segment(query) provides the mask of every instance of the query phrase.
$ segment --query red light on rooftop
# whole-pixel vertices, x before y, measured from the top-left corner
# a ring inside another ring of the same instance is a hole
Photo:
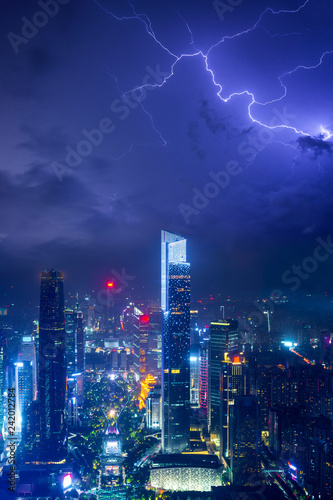
[[[107,287],[109,288],[113,288],[115,286],[114,282],[111,282],[111,281],[107,283]]]
[[[142,315],[140,318],[140,322],[144,324],[150,323],[149,322],[149,315]]]

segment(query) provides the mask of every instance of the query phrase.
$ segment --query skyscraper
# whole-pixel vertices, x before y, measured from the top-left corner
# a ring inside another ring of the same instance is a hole
[[[73,309],[67,308],[65,310],[65,320],[66,342],[66,351],[67,373],[69,375],[74,374],[76,370],[75,351],[75,331],[76,327],[75,323],[76,317],[76,313]]]
[[[162,230],[161,241],[161,306],[163,315],[162,340],[162,446],[163,453],[179,453],[189,447],[190,437],[190,264],[186,262],[186,239]]]
[[[244,485],[251,482],[254,474],[260,473],[259,446],[259,417],[257,400],[255,396],[236,396],[235,403],[231,408],[231,461],[232,483],[240,485]]]
[[[63,273],[52,270],[44,270],[41,275],[41,289],[39,335],[39,358],[38,389],[39,393],[41,445],[40,451],[41,460],[49,462],[60,462],[66,457],[67,451],[65,410],[66,396],[66,374],[65,341],[64,299],[63,280]]]
[[[207,425],[208,409],[208,372],[209,374],[208,365],[208,350],[206,346],[205,346],[199,350],[199,405],[201,409],[202,413],[205,418]]]
[[[226,457],[230,457],[230,409],[233,404],[234,406],[235,398],[238,396],[246,395],[246,368],[244,356],[238,354],[230,355],[225,352],[225,358],[221,365],[221,413],[220,436],[220,456]]]
[[[216,322],[212,322],[210,328],[209,355],[208,363],[209,369],[208,398],[208,409],[209,427],[210,431],[219,431],[220,427],[220,381],[221,363],[224,359],[224,353],[236,350],[238,346],[238,322],[235,320],[224,320]]]
[[[85,333],[83,313],[81,311],[77,311],[76,314],[76,371],[82,373],[84,378],[85,370]]]
[[[199,407],[199,355],[200,345],[191,345],[190,354],[190,401],[192,407]]]
[[[162,335],[161,331],[162,327],[162,316],[161,307],[158,305],[149,305],[149,316],[148,339],[148,372],[153,375],[156,380],[159,384],[161,383],[162,355],[162,341],[161,337]]]
[[[18,361],[21,362],[27,361],[31,363],[32,371],[32,399],[36,401],[37,395],[37,367],[36,352],[35,341],[34,337],[30,336],[23,336],[21,346],[21,348]]]
[[[21,425],[25,424],[26,418],[26,413],[30,404],[33,400],[33,371],[32,362],[25,361],[15,363],[15,377],[17,381],[18,393],[18,403],[20,417],[19,421]]]
[[[149,315],[146,315],[141,311],[138,308],[134,307],[134,340],[133,344],[134,348],[134,371],[139,379],[144,380],[148,373],[147,368],[148,356],[147,358],[148,344],[148,337],[149,319]]]

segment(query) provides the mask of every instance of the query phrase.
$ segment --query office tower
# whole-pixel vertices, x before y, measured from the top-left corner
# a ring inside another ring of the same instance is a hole
[[[76,318],[76,314],[73,309],[69,308],[65,308],[65,320],[66,342],[66,352],[67,372],[68,376],[76,372],[75,347],[75,336]]]
[[[190,349],[190,402],[192,407],[199,407],[199,353],[200,345],[192,345]]]
[[[236,396],[235,403],[231,408],[231,465],[232,483],[239,485],[245,485],[252,482],[253,474],[257,474],[260,472],[259,447],[259,417],[257,400],[255,396]]]
[[[199,405],[201,409],[202,413],[206,420],[206,425],[208,422],[208,376],[209,372],[208,367],[208,347],[202,347],[199,352]]]
[[[82,373],[84,377],[85,370],[85,332],[83,314],[81,311],[77,311],[76,314],[76,372]]]
[[[33,320],[33,327],[32,336],[34,340],[35,351],[36,357],[36,369],[37,387],[37,392],[38,390],[38,382],[39,362],[39,320]]]
[[[148,339],[149,319],[149,315],[146,315],[141,311],[138,308],[134,307],[134,350],[134,370],[139,380],[145,379],[148,373],[147,365],[148,361]]]
[[[41,275],[41,289],[39,335],[39,394],[41,433],[41,445],[40,452],[42,461],[53,462],[59,462],[66,458],[67,448],[65,409],[66,397],[66,374],[65,341],[64,299],[63,280],[63,273],[52,270],[44,270]]]
[[[163,410],[162,429],[162,449],[164,453],[180,453],[189,447],[190,441],[190,300],[190,264],[186,262],[186,241],[183,237],[162,231],[161,240],[161,306],[163,314],[162,339],[162,406]]]
[[[26,361],[31,363],[32,371],[32,390],[33,400],[37,400],[37,362],[36,355],[35,340],[33,336],[24,336],[22,339],[19,355],[18,362],[24,362]]]
[[[161,384],[162,356],[162,313],[160,305],[149,305],[149,315],[148,338],[148,372],[153,375],[157,382]]]
[[[219,433],[220,425],[220,379],[221,363],[224,359],[224,353],[235,351],[238,345],[238,322],[234,320],[222,320],[224,321],[212,322],[210,328],[209,355],[208,363],[209,369],[208,396],[208,407],[209,429],[210,431]]]
[[[244,356],[237,354],[231,355],[225,352],[225,358],[221,365],[221,393],[220,397],[221,405],[220,441],[220,457],[230,457],[230,409],[234,402],[236,397],[246,395],[246,366]]]
[[[28,408],[30,404],[33,400],[33,375],[32,362],[28,361],[23,361],[15,363],[15,377],[17,381],[18,393],[19,420],[21,424],[21,428],[25,424],[26,420],[26,415]]]

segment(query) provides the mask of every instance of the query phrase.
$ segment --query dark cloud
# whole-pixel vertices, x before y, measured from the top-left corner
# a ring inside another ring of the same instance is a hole
[[[333,145],[331,141],[324,140],[323,136],[317,137],[312,137],[306,136],[304,137],[299,137],[297,141],[299,147],[301,151],[305,152],[309,151],[313,153],[314,158],[317,158],[325,153],[331,154],[333,150]]]
[[[281,272],[310,251],[316,237],[329,233],[332,217],[331,188],[333,179],[331,165],[332,142],[321,137],[321,124],[331,123],[330,107],[332,72],[332,55],[327,54],[319,65],[321,56],[332,46],[331,20],[333,8],[329,2],[312,0],[299,13],[275,15],[267,11],[257,29],[251,29],[265,9],[298,9],[299,1],[261,0],[241,3],[221,19],[212,2],[151,2],[144,0],[133,2],[141,18],[119,21],[92,0],[72,0],[15,55],[6,35],[10,31],[20,32],[22,15],[32,19],[37,7],[22,0],[5,0],[0,26],[3,67],[0,137],[1,142],[0,207],[2,212],[0,234],[8,234],[0,249],[0,268],[6,284],[12,277],[30,276],[46,265],[63,268],[70,282],[88,286],[113,267],[126,270],[158,292],[159,274],[159,233],[162,228],[188,236],[192,262],[194,290],[233,289],[239,292],[280,280]],[[67,169],[60,183],[51,166],[54,161],[64,164],[68,145],[76,152],[87,138],[82,130],[92,133],[94,143],[75,168]],[[134,93],[128,103],[123,102],[119,88],[128,90],[140,86],[150,74],[150,83],[158,84],[172,66],[173,75],[160,88],[148,89],[140,107]],[[118,15],[131,15],[130,5],[119,2],[102,2],[106,10],[115,8]],[[229,181],[214,196],[206,195],[213,192],[211,171]],[[195,210],[187,224],[179,209],[181,203]],[[112,120],[113,133],[98,133],[104,119]],[[228,173],[227,166],[232,161],[240,166],[239,174]],[[155,41],[149,24],[143,23],[148,17],[159,43]],[[224,102],[218,95],[219,90],[224,98],[237,94]],[[202,56],[214,45],[207,60]],[[305,133],[296,135],[293,127]],[[251,107],[252,97],[259,101]]]

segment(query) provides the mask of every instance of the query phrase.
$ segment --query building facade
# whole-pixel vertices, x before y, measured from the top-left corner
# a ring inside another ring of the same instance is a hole
[[[235,320],[223,320],[216,322],[212,322],[210,326],[209,352],[208,363],[209,370],[208,393],[208,408],[209,430],[219,433],[220,427],[220,383],[221,363],[224,359],[225,352],[234,352],[238,347],[238,322]]]
[[[230,414],[231,406],[234,405],[236,397],[246,395],[246,365],[244,356],[239,354],[229,355],[229,353],[225,353],[225,358],[221,365],[221,395],[220,399],[221,403],[220,443],[220,457],[230,457]]]
[[[259,416],[257,398],[254,396],[237,396],[234,404],[231,408],[231,441],[230,445],[231,451],[231,466],[232,482],[237,485],[244,485],[251,484],[254,475],[257,475],[260,471],[260,452],[259,447],[260,443],[259,424]]]
[[[53,462],[59,462],[66,458],[67,452],[66,420],[65,416],[66,394],[65,320],[64,315],[64,302],[63,273],[52,270],[44,270],[41,275],[41,289],[39,335],[39,363],[38,384],[40,412],[40,430],[41,440],[40,453],[42,461]]]
[[[189,447],[190,441],[190,264],[186,262],[186,239],[162,230],[161,248],[162,252],[161,287],[161,304],[163,315],[162,346],[162,449],[164,453],[180,453]]]

